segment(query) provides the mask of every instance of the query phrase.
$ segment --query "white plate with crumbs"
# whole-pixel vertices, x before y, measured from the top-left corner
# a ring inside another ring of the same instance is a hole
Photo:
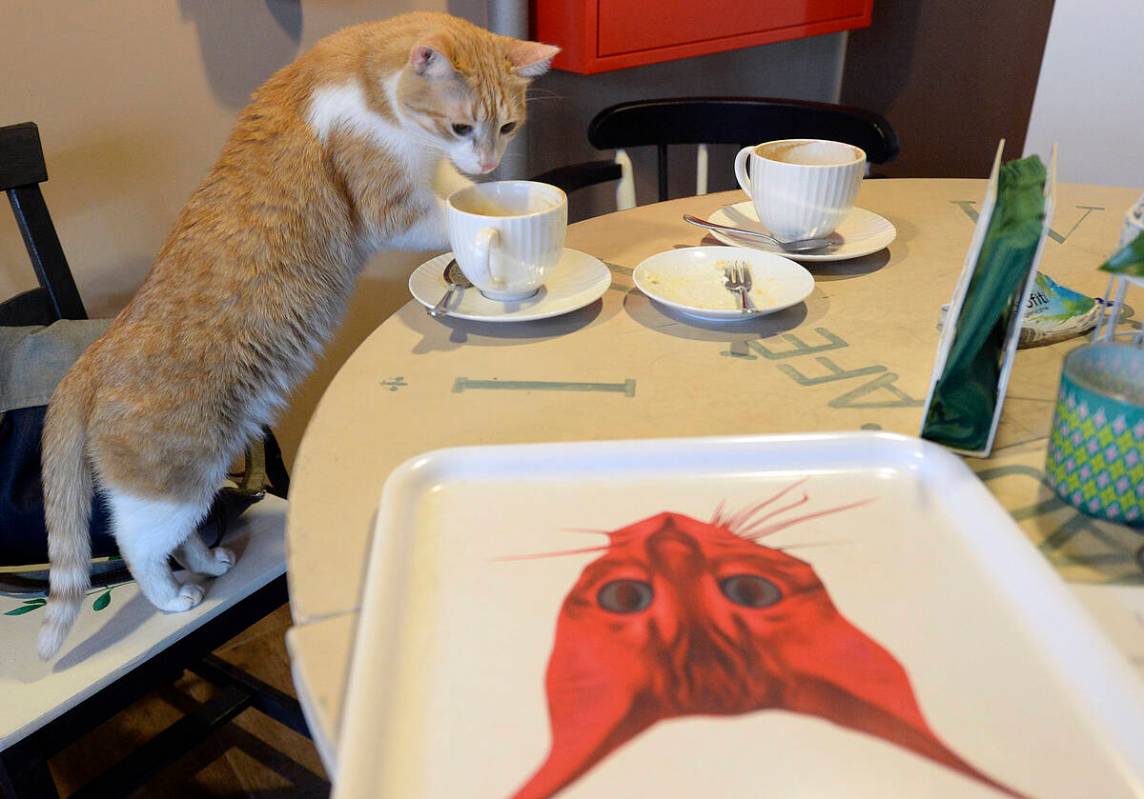
[[[647,258],[636,267],[633,278],[638,288],[652,299],[692,317],[707,321],[740,321],[780,311],[803,301],[814,289],[814,277],[804,268],[788,258],[770,253],[738,247],[709,246],[669,250]],[[745,313],[740,309],[738,296],[725,287],[724,270],[737,261],[743,263],[751,273],[752,287],[748,294],[750,309]]]

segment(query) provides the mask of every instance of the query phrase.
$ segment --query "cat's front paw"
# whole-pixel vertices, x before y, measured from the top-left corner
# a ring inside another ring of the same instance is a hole
[[[445,202],[434,197],[432,202],[409,227],[381,242],[377,246],[400,250],[437,251],[448,250],[450,246]]]
[[[206,565],[205,573],[211,576],[218,577],[226,573],[233,567],[236,562],[236,557],[232,551],[223,547],[217,547],[210,550],[211,559]]]
[[[187,583],[180,586],[178,594],[159,609],[170,613],[184,612],[193,608],[202,602],[205,595],[205,590],[202,586],[191,583]]]

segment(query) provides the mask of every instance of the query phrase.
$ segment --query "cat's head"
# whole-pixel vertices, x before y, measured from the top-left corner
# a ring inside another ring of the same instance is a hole
[[[808,502],[808,497],[756,516],[802,480],[760,504],[732,516],[705,522],[677,513],[662,513],[608,534],[607,545],[574,552],[601,551],[602,555],[585,567],[561,608],[546,678],[552,736],[550,755],[517,796],[547,796],[570,783],[609,753],[660,720],[691,715],[733,715],[778,708],[817,716],[844,727],[876,736],[1010,793],[950,750],[930,730],[918,707],[907,673],[894,656],[840,614],[819,577],[808,563],[755,540],[799,523],[865,505],[862,501],[781,520],[775,518]]]
[[[398,99],[407,125],[413,125],[426,143],[443,151],[460,171],[473,175],[486,174],[498,166],[508,143],[517,135],[526,118],[526,89],[532,79],[546,72],[559,47],[492,34],[474,26],[461,29],[444,29],[421,37],[411,50],[398,84]]]
[[[553,658],[551,680],[577,679],[563,672],[569,668],[582,678],[585,654],[590,652],[595,664],[629,680],[629,690],[652,693],[660,716],[699,713],[738,713],[776,703],[780,680],[768,651],[790,629],[809,624],[834,611],[823,585],[806,562],[737,535],[722,525],[703,522],[680,514],[663,513],[613,533],[606,553],[585,568],[562,607],[558,643],[581,650],[581,657]]]

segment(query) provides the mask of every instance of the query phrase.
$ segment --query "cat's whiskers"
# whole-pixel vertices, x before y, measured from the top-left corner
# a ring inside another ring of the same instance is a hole
[[[786,552],[793,549],[813,548],[853,544],[853,542],[848,540],[839,540],[835,541],[802,542],[798,543],[781,546],[770,547],[781,552]]]
[[[550,90],[539,88],[531,88],[526,91],[526,101],[540,100],[542,101],[559,100],[565,100],[566,96]]]
[[[600,546],[544,553],[536,553],[524,555],[512,555],[495,557],[491,560],[498,562],[509,561],[518,561],[542,559],[572,555],[585,554],[605,551],[611,549],[611,543]]]
[[[715,526],[724,526],[722,516],[725,505],[725,500],[721,500],[718,505],[709,523]]]
[[[782,514],[801,506],[809,502],[809,495],[804,492],[801,498],[789,504],[776,509],[756,520],[746,527],[732,531],[737,535],[744,536],[748,536],[752,530],[768,520]]]
[[[734,515],[724,523],[722,518],[725,501],[720,502],[710,523],[714,526],[721,527],[741,539],[755,541],[806,521],[869,504],[875,499],[867,499],[807,514],[766,525],[767,521],[804,505],[809,502],[809,495],[804,492],[801,498],[773,510],[744,527],[742,525],[764,508],[811,478],[805,477],[787,486],[768,499]],[[544,553],[498,556],[492,560],[511,562],[604,552],[625,545],[637,533],[586,528],[561,528],[565,532],[609,535],[609,542],[603,545]],[[822,544],[796,544],[787,548],[795,548],[845,542],[827,542]]]
[[[871,498],[851,503],[785,520],[758,530],[744,532],[741,537],[754,541],[781,531],[794,525],[820,517],[867,505],[875,501]]]
[[[609,536],[609,542],[600,546],[543,553],[537,553],[521,555],[502,556],[492,559],[496,561],[512,561],[529,560],[606,551],[616,547],[622,546],[630,541],[636,534],[631,532],[625,533],[621,531],[604,530],[588,528],[561,528],[565,532],[599,534]]]
[[[754,515],[792,490],[808,481],[811,477],[807,476],[790,484],[769,498],[751,507],[740,512],[729,518],[724,526],[736,534],[741,527],[749,522]]]

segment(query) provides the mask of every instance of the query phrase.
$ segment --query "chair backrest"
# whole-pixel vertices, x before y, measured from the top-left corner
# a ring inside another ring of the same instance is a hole
[[[47,180],[47,172],[37,126],[33,122],[0,127],[0,189],[7,193],[40,286],[0,303],[0,326],[48,325],[60,319],[86,319],[87,315],[43,198],[39,184]]]
[[[845,142],[864,149],[870,163],[881,164],[890,161],[898,154],[900,146],[897,134],[889,122],[878,114],[850,106],[775,98],[739,98],[694,97],[633,101],[614,105],[598,113],[589,126],[588,139],[595,148],[620,150],[621,163],[628,147],[657,146],[659,200],[667,200],[667,149],[669,145],[701,144],[700,161],[701,193],[705,193],[705,144],[734,144],[742,147],[766,141],[790,138],[819,138]]]

